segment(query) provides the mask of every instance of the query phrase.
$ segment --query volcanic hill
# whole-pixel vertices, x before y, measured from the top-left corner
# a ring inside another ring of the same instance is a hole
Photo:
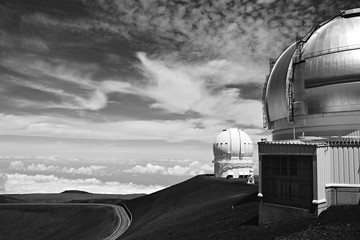
[[[132,214],[132,223],[130,227],[124,234],[121,239],[130,240],[166,240],[170,239],[179,240],[232,239],[328,239],[339,239],[341,235],[347,239],[360,239],[360,206],[341,206],[331,207],[318,217],[314,217],[258,226],[258,185],[248,185],[244,179],[223,179],[205,175],[200,175],[186,181],[149,195],[124,201]]]

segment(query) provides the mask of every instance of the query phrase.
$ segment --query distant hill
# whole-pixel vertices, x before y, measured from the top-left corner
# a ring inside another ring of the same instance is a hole
[[[0,203],[26,203],[26,201],[12,197],[1,195],[0,196]]]
[[[12,194],[2,195],[5,196],[10,197],[22,200],[27,202],[34,203],[52,203],[75,202],[86,202],[90,200],[99,199],[110,199],[132,199],[138,197],[146,195],[144,194],[103,194],[89,193],[84,191],[74,190],[70,190],[60,193],[43,193],[21,194]],[[92,201],[95,202],[97,201]]]
[[[90,193],[85,191],[79,190],[66,190],[60,193],[63,194],[92,194]]]

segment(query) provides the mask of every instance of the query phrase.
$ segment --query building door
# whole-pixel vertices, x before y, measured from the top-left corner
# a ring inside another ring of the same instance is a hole
[[[313,195],[312,182],[313,184],[312,173],[312,156],[298,156],[288,155],[284,156],[274,155],[262,155],[262,184],[263,202],[309,209],[312,205]]]

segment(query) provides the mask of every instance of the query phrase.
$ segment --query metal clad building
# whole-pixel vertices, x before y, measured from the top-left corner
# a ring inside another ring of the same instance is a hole
[[[304,37],[298,40],[282,52],[272,67],[268,78],[265,84],[263,99],[265,124],[272,133],[272,141],[263,141],[258,143],[259,149],[259,197],[261,198],[259,218],[260,223],[316,214],[318,215],[330,205],[349,204],[358,204],[360,200],[359,161],[360,163],[360,8],[341,11],[340,14],[315,27]]]

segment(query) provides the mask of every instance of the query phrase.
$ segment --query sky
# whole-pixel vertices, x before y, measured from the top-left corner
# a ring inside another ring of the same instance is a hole
[[[250,136],[255,144],[262,138],[271,138],[270,132],[263,128],[262,103],[262,94],[265,78],[269,71],[269,58],[275,58],[299,36],[303,36],[313,27],[338,13],[340,9],[355,7],[359,4],[352,1],[316,0],[242,0],[202,0],[196,1],[178,0],[1,0],[0,5],[0,193],[45,193],[76,189],[97,193],[150,193],[183,181],[199,174],[213,173],[212,143],[222,130],[231,127],[241,128]],[[257,165],[257,147],[253,159]]]

